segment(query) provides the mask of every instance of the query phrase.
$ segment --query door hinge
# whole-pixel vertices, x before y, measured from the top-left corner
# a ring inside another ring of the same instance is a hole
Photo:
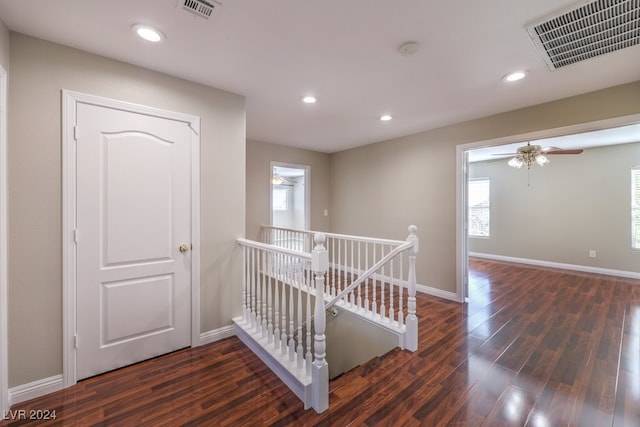
[[[74,242],[77,243],[78,243],[79,239],[79,231],[78,229],[74,229]]]
[[[76,335],[78,334],[74,335],[74,348],[77,349],[78,349],[78,344],[79,340],[78,339],[78,335]]]
[[[77,142],[78,138],[78,126],[76,126],[78,125],[74,126],[74,138]]]

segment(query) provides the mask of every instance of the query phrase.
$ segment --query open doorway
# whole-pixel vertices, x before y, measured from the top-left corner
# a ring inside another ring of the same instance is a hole
[[[621,241],[605,245],[608,253],[616,250],[625,251],[622,256],[615,255],[616,268],[612,270],[604,256],[596,256],[597,243],[607,241],[594,230],[585,233],[581,222],[595,223],[595,219],[587,221],[585,211],[597,217],[597,210],[588,207],[605,205],[612,209],[621,205],[618,217],[628,217],[628,178],[636,157],[625,155],[623,149],[634,150],[635,143],[640,142],[640,114],[619,118],[479,142],[458,147],[457,157],[459,174],[457,201],[458,205],[457,232],[457,297],[462,302],[473,296],[474,285],[470,281],[479,279],[469,271],[469,255],[482,258],[588,271],[613,271],[620,273],[636,271],[624,263],[632,251],[627,250],[630,221],[616,221],[616,233],[608,232],[607,237],[621,235]],[[532,148],[539,145],[544,155],[548,155],[553,165],[542,168],[540,162],[531,165],[531,172],[526,165],[517,173],[518,165],[508,161],[529,149],[529,142]],[[597,194],[620,195],[615,203],[597,203]],[[613,174],[617,177],[615,190],[607,189],[613,182]],[[550,244],[555,236],[565,236],[556,244]],[[522,233],[523,224],[527,226],[528,233]],[[616,170],[607,172],[604,165]],[[610,155],[605,162],[600,156]],[[555,154],[581,154],[576,156]],[[490,197],[478,197],[484,193]],[[612,227],[600,227],[610,231]],[[590,238],[581,240],[582,235]]]
[[[309,230],[309,175],[310,167],[305,165],[299,165],[271,162],[271,194],[270,198],[271,212],[271,225],[277,227],[299,230]],[[291,247],[290,242],[286,247]]]

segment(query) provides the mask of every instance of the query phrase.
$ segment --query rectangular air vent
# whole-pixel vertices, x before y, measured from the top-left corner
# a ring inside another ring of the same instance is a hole
[[[202,0],[183,0],[183,9],[196,15],[207,19],[210,17],[214,9],[214,5],[206,1]]]
[[[611,52],[640,44],[640,0],[597,0],[569,10],[565,13],[539,21],[526,27],[530,37],[550,69],[554,70],[575,63]]]

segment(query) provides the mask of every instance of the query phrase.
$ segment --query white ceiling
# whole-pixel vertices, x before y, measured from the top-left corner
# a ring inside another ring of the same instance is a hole
[[[550,72],[534,48],[524,26],[577,3],[573,0],[468,0],[446,1],[405,0],[223,0],[208,21],[182,11],[175,0],[0,0],[0,16],[11,30],[92,52],[246,96],[247,138],[328,152],[345,149],[634,81],[640,80],[640,45]],[[163,44],[153,45],[136,38],[130,28],[134,23],[153,24],[167,36]],[[519,68],[530,72],[525,80],[507,85],[500,80],[503,75]],[[397,48],[406,41],[417,41],[421,47],[415,55],[402,57]],[[319,99],[315,105],[302,104],[301,97],[312,93]],[[388,122],[379,122],[378,117],[387,112],[395,118]]]

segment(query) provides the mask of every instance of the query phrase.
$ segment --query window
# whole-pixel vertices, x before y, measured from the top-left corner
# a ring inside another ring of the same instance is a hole
[[[631,185],[632,195],[631,193],[632,209],[632,249],[640,249],[640,166],[632,168],[631,173],[632,180]]]
[[[273,206],[273,210],[282,211],[286,211],[288,208],[288,188],[273,188],[273,195],[272,200]]]
[[[469,181],[468,190],[468,218],[469,236],[478,237],[489,237],[490,233],[490,181],[487,177],[480,179],[474,179]]]

